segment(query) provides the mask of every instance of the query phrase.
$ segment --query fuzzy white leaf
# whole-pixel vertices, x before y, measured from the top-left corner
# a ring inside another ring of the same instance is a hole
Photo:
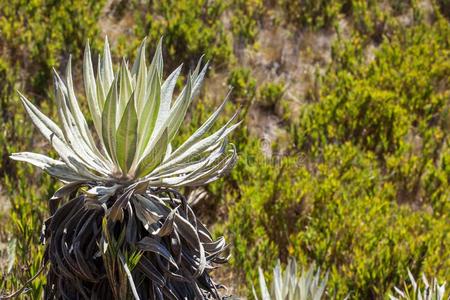
[[[101,136],[101,112],[98,101],[97,96],[96,82],[95,80],[89,43],[87,43],[85,50],[83,62],[83,73],[85,90],[89,108],[94,124],[98,135]]]
[[[182,65],[180,65],[176,70],[172,72],[162,85],[161,90],[161,96],[160,105],[154,131],[154,133],[159,132],[165,123],[169,115],[173,92],[175,87],[176,83],[181,71]]]
[[[194,144],[199,141],[200,138],[212,127],[225,106],[228,100],[228,98],[230,94],[228,94],[223,102],[218,108],[205,122],[199,129],[198,128],[194,134],[193,134],[179,147],[168,157],[171,159],[173,159],[184,152]]]
[[[102,76],[105,82],[105,92],[108,91],[114,79],[114,75],[111,56],[109,44],[107,36],[105,36],[103,59],[102,69],[103,75],[104,76]]]
[[[35,125],[40,131],[44,136],[51,144],[59,155],[67,165],[68,167],[77,172],[83,176],[89,176],[93,175],[87,169],[80,161],[80,159],[67,144],[65,140],[62,132],[60,128],[51,120],[43,114],[29,101],[25,97],[19,93],[20,97],[25,109]]]
[[[99,178],[95,177],[81,176],[68,167],[64,162],[58,161],[44,155],[39,154],[35,153],[25,152],[21,152],[19,153],[13,153],[10,158],[17,161],[27,162],[41,169],[51,175],[61,180],[69,182],[78,181],[96,180]]]

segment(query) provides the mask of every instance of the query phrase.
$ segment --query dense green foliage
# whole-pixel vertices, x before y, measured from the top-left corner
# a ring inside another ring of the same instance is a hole
[[[405,273],[405,269],[409,266],[416,272],[423,271],[446,278],[450,277],[448,261],[440,259],[450,255],[447,227],[449,222],[449,124],[450,67],[449,28],[447,21],[441,19],[431,26],[420,23],[408,29],[398,28],[393,36],[382,43],[368,63],[365,52],[358,35],[346,41],[337,41],[333,49],[333,62],[323,77],[319,101],[304,105],[299,121],[292,127],[292,139],[296,145],[291,150],[292,156],[275,163],[263,164],[250,143],[240,150],[243,157],[258,157],[258,159],[239,164],[234,179],[240,188],[227,199],[229,210],[228,230],[233,238],[235,265],[244,266],[248,279],[256,277],[255,264],[270,265],[277,256],[296,255],[301,262],[313,260],[330,270],[329,290],[340,298],[349,293],[357,299],[375,298],[386,293]],[[299,152],[303,160],[294,160]]]
[[[253,100],[256,93],[256,80],[252,75],[250,70],[246,68],[236,68],[230,72],[227,82],[230,87],[232,87],[232,96],[234,100],[239,102],[248,104],[249,101]]]
[[[259,92],[258,99],[258,103],[262,106],[269,109],[274,109],[277,103],[278,103],[282,100],[284,92],[284,84],[282,83],[268,82],[270,83],[266,83],[260,87]]]
[[[148,35],[150,42],[156,43],[162,35],[164,38],[164,48],[167,48],[167,56],[174,67],[182,62],[186,62],[190,63],[189,67],[193,67],[199,57],[204,54],[207,60],[213,60],[215,67],[225,66],[230,58],[231,52],[229,37],[225,31],[221,18],[223,17],[225,7],[225,3],[221,1],[190,0],[182,1],[170,0],[172,1],[155,1],[148,5],[140,3],[135,4],[135,14],[140,24],[135,29],[136,38]],[[130,43],[126,39],[123,43]],[[124,45],[127,49],[130,46]]]
[[[327,294],[340,299],[348,295],[353,299],[383,299],[404,283],[408,267],[416,279],[422,274],[450,281],[450,271],[450,180],[450,34],[448,1],[383,1],[348,0],[344,1],[216,1],[185,0],[181,1],[152,1],[150,6],[140,1],[119,1],[110,8],[117,23],[128,15],[135,21],[133,27],[117,36],[112,48],[118,54],[132,54],[145,34],[153,44],[163,34],[167,60],[171,69],[183,61],[189,62],[182,72],[186,73],[203,53],[211,62],[210,80],[224,80],[212,86],[207,82],[200,101],[195,103],[185,127],[181,129],[183,136],[201,123],[226,93],[224,86],[233,86],[228,112],[241,105],[244,124],[233,136],[240,158],[235,169],[227,179],[207,187],[210,197],[195,208],[206,221],[214,224],[216,233],[225,235],[231,246],[231,269],[236,279],[237,293],[251,296],[251,286],[258,283],[258,266],[270,271],[279,257],[284,264],[289,256],[295,257],[300,265],[316,264],[329,273]],[[0,138],[2,189],[12,205],[0,235],[1,241],[16,240],[15,263],[12,273],[0,281],[0,290],[16,288],[37,269],[39,257],[29,258],[29,252],[38,253],[39,228],[45,216],[46,201],[55,189],[55,182],[26,166],[13,164],[7,158],[9,153],[45,145],[24,122],[29,123],[17,101],[16,89],[37,95],[34,100],[47,113],[51,113],[50,68],[60,61],[61,53],[71,51],[78,60],[86,38],[100,38],[98,20],[103,3],[92,5],[59,3],[28,6],[22,1],[13,1],[13,5],[0,7],[0,15],[9,17],[0,21],[0,67],[2,126]],[[257,51],[260,33],[279,26],[299,44],[308,42],[297,37],[306,32],[320,36],[324,30],[336,37],[329,52],[331,59],[316,75],[315,85],[305,85],[305,96],[292,102],[289,84],[303,80],[301,75],[272,74],[241,57],[244,50]],[[252,112],[274,113],[280,100],[288,112],[277,125],[280,130],[271,140],[271,156],[261,149],[266,146],[252,126]],[[32,293],[39,294],[43,280],[34,282]],[[13,17],[20,10],[25,19]],[[292,113],[287,104],[295,106]]]

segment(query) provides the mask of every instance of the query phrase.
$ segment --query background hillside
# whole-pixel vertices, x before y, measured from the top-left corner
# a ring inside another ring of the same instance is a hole
[[[246,0],[90,1],[11,0],[0,3],[0,291],[15,290],[38,270],[43,251],[39,239],[42,222],[47,216],[47,201],[60,184],[32,167],[9,160],[10,153],[21,151],[47,152],[51,149],[31,124],[18,100],[18,89],[46,113],[57,116],[53,99],[52,68],[63,71],[68,58],[72,54],[76,90],[83,91],[81,68],[84,45],[88,39],[97,54],[105,34],[109,37],[116,64],[124,56],[132,59],[141,40],[146,36],[152,55],[158,40],[163,35],[165,75],[183,62],[186,75],[203,53],[211,66],[202,93],[192,106],[182,129],[185,136],[199,126],[233,87],[224,121],[239,107],[244,124],[231,136],[240,156],[236,167],[228,177],[194,192],[200,195],[193,208],[216,235],[224,235],[230,245],[231,263],[212,275],[229,287],[228,294],[251,296],[251,285],[257,283],[258,265],[269,272],[279,258],[284,264],[291,255],[304,267],[313,263],[329,271],[328,292],[329,298],[383,299],[407,277],[407,267],[417,278],[422,272],[450,282],[450,2],[446,0],[336,0]],[[25,298],[38,299],[45,278],[38,278]],[[85,107],[84,93],[78,95]]]

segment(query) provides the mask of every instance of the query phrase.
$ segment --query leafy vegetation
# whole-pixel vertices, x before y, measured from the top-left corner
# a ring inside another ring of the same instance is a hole
[[[231,18],[232,27],[232,31],[238,42],[242,44],[253,44],[256,40],[257,34],[264,15],[265,8],[264,4],[262,0],[233,0],[232,3],[233,10],[233,14]]]
[[[246,68],[236,68],[230,72],[227,82],[230,87],[232,87],[232,94],[233,98],[242,103],[247,103],[251,102],[255,96],[256,92],[256,80],[252,75],[250,70]]]
[[[300,28],[322,28],[331,26],[333,22],[335,22],[342,8],[344,2],[353,2],[351,1],[341,1],[321,0],[317,1],[311,0],[294,1],[284,0],[280,0],[280,3],[287,17],[287,21],[296,25]]]
[[[349,39],[336,41],[332,49],[332,62],[320,81],[319,101],[303,104],[299,120],[293,120],[290,132],[294,145],[287,156],[273,162],[254,149],[262,146],[249,136],[239,152],[250,161],[239,162],[231,181],[239,187],[224,197],[228,212],[227,228],[233,245],[233,264],[243,269],[248,282],[254,282],[258,276],[253,265],[258,264],[266,268],[278,257],[285,259],[293,254],[302,265],[314,260],[325,269],[330,270],[329,289],[339,298],[349,295],[356,299],[378,298],[388,293],[395,283],[405,276],[404,270],[410,265],[415,275],[422,271],[448,277],[449,266],[440,257],[449,255],[448,237],[445,231],[449,219],[448,120],[450,84],[448,80],[449,26],[446,20],[440,19],[431,25],[421,22],[409,28],[396,27],[374,52],[369,54],[359,32]]]
[[[284,93],[285,88],[283,83],[277,83],[269,82],[260,87],[260,88],[258,92],[259,93],[258,98],[258,103],[262,106],[268,109],[272,109],[273,110],[277,104],[281,101]]]
[[[169,1],[156,1],[149,4],[136,4],[135,13],[139,18],[140,24],[136,28],[135,33],[136,37],[148,36],[151,42],[155,43],[164,35],[164,47],[167,48],[170,66],[174,67],[182,62],[187,62],[192,67],[201,55],[205,55],[207,60],[212,60],[216,67],[225,67],[231,55],[231,49],[229,37],[224,28],[221,18],[223,17],[226,2],[218,1],[192,0],[180,1],[173,0]]]
[[[57,118],[53,103],[51,66],[58,70],[67,63],[69,52],[78,66],[86,39],[90,40],[94,52],[98,51],[101,35],[107,33],[111,37],[114,63],[123,55],[133,57],[144,35],[154,45],[163,34],[163,55],[169,71],[183,62],[187,63],[174,90],[177,95],[202,54],[212,62],[205,89],[199,90],[201,101],[195,101],[172,146],[178,146],[205,121],[224,96],[229,85],[234,89],[217,122],[222,127],[240,105],[243,125],[232,134],[239,157],[231,176],[207,186],[207,198],[193,207],[200,220],[213,227],[213,236],[224,235],[230,246],[232,276],[215,272],[219,278],[230,277],[233,294],[253,297],[252,286],[259,292],[257,265],[269,271],[280,258],[282,267],[293,256],[301,266],[314,264],[328,272],[327,297],[358,299],[384,299],[390,296],[401,297],[393,288],[404,285],[408,267],[415,278],[422,274],[448,281],[450,277],[449,255],[450,193],[449,107],[450,91],[450,32],[447,0],[411,1],[233,1],[184,0],[180,1],[115,1],[111,3],[83,1],[77,3],[38,1],[29,4],[16,0],[9,5],[0,5],[0,101],[2,116],[0,140],[2,202],[10,203],[2,213],[0,229],[1,291],[16,290],[39,270],[44,248],[38,245],[41,224],[48,217],[47,202],[61,184],[24,164],[13,164],[8,157],[12,153],[27,150],[57,154],[29,127],[15,90],[22,90],[47,115]],[[35,298],[42,294],[46,279],[41,276],[30,285],[29,297]],[[75,91],[82,91],[82,74],[74,68]],[[134,266],[136,257],[128,252],[127,265]],[[287,113],[279,118],[279,103]],[[265,272],[266,282],[272,282],[271,272]],[[315,77],[314,84],[304,79],[307,75]],[[94,121],[87,118],[88,127],[94,128]],[[183,188],[182,193],[188,194],[192,188]],[[84,100],[83,92],[76,95]]]

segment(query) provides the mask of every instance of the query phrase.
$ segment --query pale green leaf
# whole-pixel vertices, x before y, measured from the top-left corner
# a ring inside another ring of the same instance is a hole
[[[58,110],[58,114],[62,124],[62,129],[67,143],[80,159],[86,166],[107,176],[109,170],[107,163],[102,160],[102,158],[95,154],[86,142],[81,133],[73,115],[68,106],[68,90],[59,75],[54,70],[55,92],[55,97]]]
[[[96,180],[101,178],[94,176],[83,176],[79,174],[71,169],[63,162],[55,160],[44,155],[28,152],[22,152],[20,153],[13,153],[10,158],[17,161],[21,161],[29,163],[41,169],[51,175],[61,180],[69,182],[77,181]]]
[[[202,69],[198,76],[192,76],[193,80],[192,95],[191,97],[193,98],[197,97],[199,93],[202,86],[203,81],[207,70],[209,65],[207,62]],[[200,61],[197,67],[198,69],[200,65]]]
[[[118,91],[117,80],[114,80],[111,88],[106,99],[106,100],[102,114],[102,135],[106,150],[113,161],[117,163],[116,152],[116,113],[119,95],[118,96]]]
[[[102,63],[103,71],[103,78],[105,81],[105,92],[108,91],[110,86],[111,86],[114,79],[114,75],[111,56],[109,44],[107,36],[105,36],[104,50],[103,57],[103,65]]]
[[[149,152],[148,154],[144,155],[144,157],[139,161],[136,173],[137,177],[142,177],[148,174],[160,164],[163,159],[166,152],[167,147],[168,143],[168,132],[167,127],[161,135]]]
[[[131,166],[133,162],[136,150],[137,142],[137,123],[138,125],[137,115],[134,102],[131,96],[121,120],[117,130],[116,137],[116,150],[117,160],[119,165],[124,173],[126,174]]]
[[[12,238],[8,243],[7,254],[7,260],[8,264],[7,265],[7,269],[6,274],[10,274],[13,269],[16,259],[16,250],[17,240],[16,238]]]
[[[119,89],[119,97],[117,110],[116,117],[116,124],[119,124],[120,120],[121,120],[133,92],[132,85],[132,80],[127,66],[127,62],[123,59],[118,75]],[[136,105],[135,108],[136,110]]]
[[[135,101],[138,112],[141,112],[143,107],[146,96],[147,90],[146,92],[147,76],[147,69],[145,61],[145,38],[140,45],[138,52],[137,57],[132,68],[131,75],[136,77],[136,83],[134,95],[135,95]]]
[[[213,147],[217,144],[221,142],[224,138],[241,124],[241,121],[235,124],[230,126],[230,125],[238,115],[237,112],[226,124],[214,133],[210,135],[191,145],[182,152],[176,153],[176,150],[158,169],[159,172],[181,162],[183,162],[190,158],[200,154],[204,151],[208,150],[208,148]]]
[[[149,74],[151,69],[156,69],[158,76],[159,74],[160,80],[161,81],[162,81],[163,67],[162,45],[162,38],[161,38],[158,43],[156,50],[149,69]]]
[[[151,136],[154,130],[159,109],[160,105],[160,93],[161,83],[158,75],[154,72],[151,79],[150,84],[151,85],[149,93],[145,103],[141,112],[138,127],[138,131],[140,139],[139,142],[139,148],[138,152],[140,156],[144,151],[149,142]]]
[[[96,80],[97,94],[100,111],[103,111],[104,104],[106,100],[106,97],[108,92],[108,88],[106,83],[104,79],[103,80],[103,76],[102,67],[103,69],[102,62],[102,58],[99,54],[98,56],[98,60],[97,69]]]
[[[69,105],[70,109],[75,117],[75,120],[80,132],[85,140],[89,145],[92,150],[97,153],[97,155],[101,156],[95,145],[95,143],[84,116],[76,98],[73,83],[71,65],[71,56],[69,56],[69,60],[66,69],[66,78],[68,91]]]
[[[206,120],[204,124],[199,128],[179,147],[169,156],[169,159],[172,159],[186,151],[186,150],[194,144],[199,141],[199,140],[214,124],[220,114],[223,110],[229,98],[229,94],[228,94],[223,102],[211,116]]]
[[[168,134],[169,138],[169,142],[172,141],[183,121],[192,98],[192,78],[189,74],[187,81],[188,81],[186,86],[170,111],[169,116],[166,125],[169,130]]]
[[[35,125],[40,131],[44,136],[51,144],[59,155],[63,160],[70,168],[84,176],[88,176],[92,175],[80,161],[80,159],[77,154],[74,153],[65,140],[61,130],[55,123],[43,114],[32,104],[25,97],[19,93],[21,101],[24,105],[25,109]]]

